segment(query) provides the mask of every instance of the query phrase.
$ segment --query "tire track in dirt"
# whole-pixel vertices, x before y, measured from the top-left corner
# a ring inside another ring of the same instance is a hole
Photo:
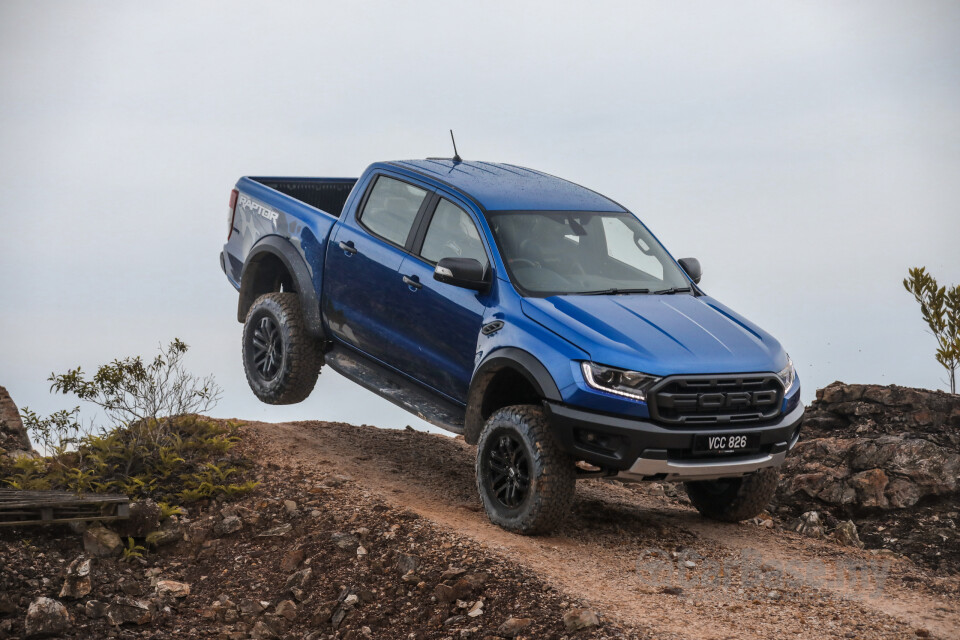
[[[690,508],[632,486],[594,480],[578,482],[574,511],[554,536],[522,537],[492,526],[481,511],[474,483],[474,448],[457,439],[409,430],[388,430],[337,423],[303,422],[299,423],[248,423],[246,427],[265,437],[264,460],[348,474],[364,488],[474,540],[505,557],[528,567],[559,589],[590,600],[599,611],[623,623],[655,629],[660,637],[705,639],[795,637],[909,638],[920,628],[944,638],[960,637],[960,605],[898,580],[896,562],[880,592],[874,592],[875,581],[868,580],[868,590],[834,578],[852,558],[878,566],[877,558],[829,543],[751,525],[730,525],[705,521]],[[778,576],[803,577],[797,568],[823,565],[827,581],[817,588]],[[681,564],[689,556],[697,566],[688,570]],[[657,583],[650,581],[657,568],[665,569]],[[644,550],[656,550],[653,556],[643,557]],[[679,595],[662,587],[680,588]]]

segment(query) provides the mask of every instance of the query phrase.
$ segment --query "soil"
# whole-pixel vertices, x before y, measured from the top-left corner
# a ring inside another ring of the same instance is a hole
[[[552,536],[522,537],[489,524],[474,487],[473,448],[460,439],[407,430],[389,430],[335,423],[245,424],[238,450],[256,459],[260,488],[239,502],[193,508],[182,524],[181,541],[126,563],[117,558],[96,558],[91,572],[93,592],[77,600],[61,598],[73,619],[63,638],[248,638],[437,639],[506,637],[501,625],[510,618],[530,619],[517,638],[547,638],[863,638],[960,637],[960,577],[936,574],[897,553],[859,550],[791,532],[771,517],[753,523],[725,524],[702,520],[676,486],[592,480],[578,482],[576,503],[564,524]],[[80,536],[66,528],[0,529],[0,637],[22,638],[26,609],[37,596],[58,597],[67,565],[83,551]],[[116,603],[123,597],[147,602],[152,616],[141,624],[111,625],[90,602]],[[579,608],[597,612],[600,626],[573,632],[566,631],[563,616]],[[184,599],[155,594],[158,579],[186,582],[192,591]],[[240,524],[237,532],[225,533],[226,522]],[[465,615],[480,602],[480,615]]]
[[[674,485],[631,484],[598,480],[579,481],[576,504],[564,525],[551,537],[520,537],[492,526],[481,510],[474,483],[473,465],[474,449],[459,439],[408,430],[397,431],[322,422],[280,423],[250,423],[244,430],[258,437],[263,458],[298,465],[306,474],[334,470],[352,475],[359,485],[491,550],[566,593],[583,597],[591,607],[630,629],[660,637],[693,638],[847,637],[864,638],[902,638],[915,636],[960,637],[960,577],[936,575],[896,553],[858,550],[827,540],[816,540],[788,531],[771,518],[772,528],[752,523],[724,524],[703,520]],[[650,574],[663,568],[664,556],[673,576],[654,580]],[[683,562],[695,563],[688,571]],[[721,573],[727,581],[712,578]]]

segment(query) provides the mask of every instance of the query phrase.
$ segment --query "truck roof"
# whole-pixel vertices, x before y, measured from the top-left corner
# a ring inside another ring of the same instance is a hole
[[[623,207],[603,195],[571,182],[536,170],[508,164],[477,161],[455,161],[451,159],[431,159],[396,161],[389,164],[416,172],[445,183],[470,196],[486,210],[606,211],[624,211]]]

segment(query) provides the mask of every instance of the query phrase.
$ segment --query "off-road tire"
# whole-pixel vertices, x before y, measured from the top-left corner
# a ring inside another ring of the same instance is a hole
[[[304,324],[298,294],[290,292],[280,293],[275,292],[259,296],[251,306],[245,320],[243,334],[243,361],[246,378],[251,389],[262,402],[277,405],[298,403],[307,398],[315,386],[322,363],[322,354],[318,341],[309,335]],[[270,366],[271,374],[266,376],[255,361],[258,347],[254,343],[258,329],[262,332],[264,319],[275,329],[276,342],[280,345],[280,352],[275,360],[276,372]]]
[[[689,498],[694,507],[705,517],[723,522],[738,522],[754,517],[763,511],[773,498],[778,484],[779,472],[776,467],[769,467],[739,478],[733,478],[705,481],[688,482],[684,483]]]
[[[561,451],[551,431],[542,409],[533,405],[517,405],[498,410],[486,421],[478,442],[476,474],[479,493],[487,515],[492,522],[507,530],[526,535],[544,534],[554,529],[564,518],[572,505],[576,481],[574,460]],[[518,506],[512,509],[499,500],[491,483],[495,472],[489,465],[490,450],[496,447],[502,435],[508,436],[521,446],[517,449],[526,456],[529,482],[525,496]]]

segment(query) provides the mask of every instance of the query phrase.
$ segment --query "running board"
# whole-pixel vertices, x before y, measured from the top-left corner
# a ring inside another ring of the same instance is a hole
[[[325,363],[343,376],[435,426],[459,434],[464,433],[464,418],[465,410],[452,402],[440,397],[407,378],[364,356],[339,346],[325,354]]]

